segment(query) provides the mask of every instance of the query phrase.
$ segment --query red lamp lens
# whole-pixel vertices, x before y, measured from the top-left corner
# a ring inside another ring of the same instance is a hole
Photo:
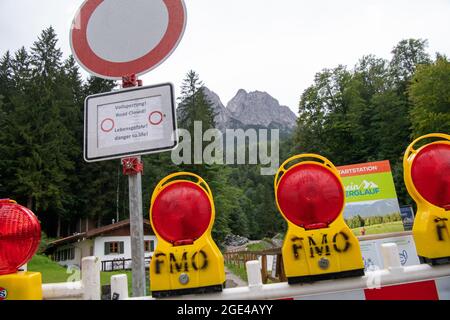
[[[423,198],[434,205],[450,210],[450,145],[446,144],[432,144],[423,148],[416,156],[412,164],[411,173],[413,182],[417,191],[421,194]]]
[[[39,244],[41,236],[41,231],[39,222],[36,216],[29,209],[11,202],[10,200],[0,200],[0,275],[8,274],[17,272],[18,268],[29,261],[35,253]]]
[[[288,220],[298,226],[308,229],[312,229],[325,228],[338,217],[344,205],[344,192],[341,184],[338,178],[331,172],[323,166],[314,164],[301,164],[287,171],[282,177],[278,187],[277,194],[278,202],[281,210]]]
[[[177,182],[168,186],[161,191],[156,198],[153,204],[152,211],[152,221],[156,230],[163,239],[172,243],[190,243],[202,236],[207,229],[211,221],[212,210],[210,201],[204,189],[192,182]]]

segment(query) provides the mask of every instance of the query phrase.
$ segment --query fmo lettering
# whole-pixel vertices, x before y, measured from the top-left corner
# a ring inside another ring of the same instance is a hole
[[[290,239],[292,248],[292,252],[295,260],[300,260],[300,255],[301,249],[305,248],[310,258],[314,258],[317,256],[329,256],[333,253],[338,253],[338,254],[346,252],[350,249],[351,245],[349,236],[344,232],[338,232],[331,237],[329,234],[322,234],[321,237],[315,237],[312,235],[305,238],[299,237],[293,237]]]
[[[176,273],[193,271],[204,270],[208,268],[208,257],[206,253],[202,250],[191,253],[187,251],[178,256],[173,253],[168,254],[159,252],[154,254],[155,262],[155,274],[161,274],[166,272],[170,272],[172,274]],[[168,265],[165,265],[167,261],[168,261]]]
[[[448,221],[448,219],[446,218],[438,218],[434,219],[434,221],[436,224],[436,231],[438,239],[438,241],[450,241],[450,235],[449,230],[447,225]],[[445,233],[448,236],[446,237],[445,238]]]

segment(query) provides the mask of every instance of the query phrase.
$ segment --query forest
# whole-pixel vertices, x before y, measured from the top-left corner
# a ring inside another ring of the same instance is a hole
[[[66,235],[76,231],[74,226],[81,217],[95,220],[98,226],[108,224],[118,216],[120,220],[128,218],[128,178],[123,176],[120,159],[88,164],[83,159],[83,109],[86,96],[118,88],[119,83],[92,77],[83,79],[75,59],[71,56],[64,60],[54,29],[50,27],[42,32],[31,48],[22,48],[15,52],[1,53],[0,66],[0,198],[12,198],[31,209],[38,215],[44,231],[51,237]],[[319,71],[308,88],[299,94],[298,121],[296,129],[281,141],[280,162],[297,153],[312,152],[328,157],[336,166],[380,160],[390,160],[400,205],[412,204],[403,184],[402,156],[406,148],[413,139],[427,133],[435,132],[450,133],[450,62],[443,53],[430,54],[427,50],[427,41],[422,39],[406,39],[394,45],[389,61],[370,54],[363,56],[351,67],[341,65]],[[261,176],[259,165],[173,165],[169,152],[144,156],[143,194],[144,216],[148,218],[151,193],[158,182],[168,174],[179,171],[190,171],[201,175],[212,187],[216,208],[216,220],[213,231],[215,239],[220,242],[231,233],[255,239],[270,237],[284,231],[286,226],[276,207],[273,188],[273,176]],[[203,82],[195,71],[183,70],[186,74],[178,101],[179,127],[192,131],[194,121],[203,121],[203,131],[214,127],[214,110],[202,91]]]

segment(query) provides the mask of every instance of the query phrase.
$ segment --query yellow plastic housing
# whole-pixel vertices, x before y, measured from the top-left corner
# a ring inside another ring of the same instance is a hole
[[[41,273],[31,272],[17,272],[19,273],[4,275],[0,276],[0,300],[43,300],[42,287],[42,280]]]
[[[225,276],[224,259],[222,254],[212,238],[211,233],[215,217],[215,208],[212,193],[207,183],[200,177],[194,174],[185,172],[180,172],[168,176],[159,182],[154,191],[151,199],[150,218],[153,229],[158,240],[156,248],[150,264],[150,284],[153,297],[161,297],[174,295],[217,291],[221,291],[226,280]],[[164,189],[173,184],[180,182],[185,182],[197,184],[204,190],[208,197],[211,207],[211,220],[205,233],[191,244],[187,245],[174,246],[173,244],[163,239],[154,226],[152,216],[153,206],[156,198]],[[180,179],[182,176],[189,177],[195,181]]]
[[[364,275],[364,264],[358,240],[349,227],[345,223],[343,216],[344,204],[337,218],[325,228],[311,230],[307,230],[291,222],[281,210],[278,200],[278,187],[283,174],[296,167],[306,164],[312,164],[319,165],[327,169],[337,177],[344,191],[344,187],[339,172],[333,164],[327,159],[319,155],[313,154],[303,154],[291,157],[282,164],[277,173],[274,181],[275,195],[278,209],[288,224],[288,228],[282,248],[282,254],[285,272],[290,284],[313,281],[354,276],[360,276]],[[287,168],[288,164],[295,161],[302,161]],[[304,161],[305,158],[311,159],[314,161]]]
[[[414,160],[417,154],[425,147],[436,144],[443,144],[450,145],[450,135],[438,133],[433,133],[421,137],[415,140],[406,150],[403,161],[404,179],[406,187],[410,195],[417,204],[417,211],[413,226],[413,235],[418,255],[423,262],[435,264],[450,263],[450,211],[435,205],[427,201],[417,190],[412,179],[411,171]],[[413,148],[418,142],[430,138],[437,138],[441,140],[424,145],[417,150]],[[441,174],[450,174],[444,172]]]

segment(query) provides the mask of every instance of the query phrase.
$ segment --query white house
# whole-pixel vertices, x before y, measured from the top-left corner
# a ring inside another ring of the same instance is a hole
[[[51,256],[52,260],[57,262],[63,266],[81,266],[81,259],[88,256],[96,256],[102,261],[102,271],[106,271],[127,269],[131,269],[131,252],[130,223],[129,219],[120,222],[94,229],[93,229],[51,242],[46,249],[45,253]],[[149,220],[144,220],[144,246],[146,265],[147,267],[156,246],[157,239],[153,231]]]

